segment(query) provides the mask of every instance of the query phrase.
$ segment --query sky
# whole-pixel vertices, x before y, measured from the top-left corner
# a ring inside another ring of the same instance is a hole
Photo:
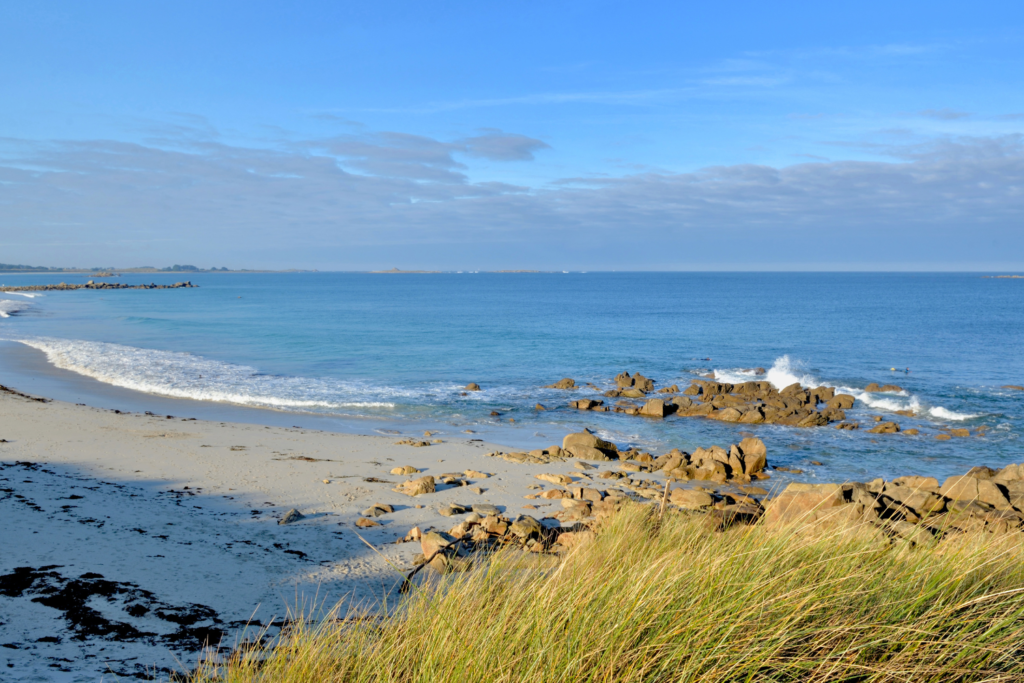
[[[691,270],[1024,270],[1024,2],[532,2],[300,2],[79,2],[6,0],[0,4],[0,262],[53,266],[170,266],[335,270],[400,269]]]

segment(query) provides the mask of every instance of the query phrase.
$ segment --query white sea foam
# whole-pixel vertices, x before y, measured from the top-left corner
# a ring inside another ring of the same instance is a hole
[[[976,418],[981,415],[975,414],[962,413],[946,409],[940,405],[935,407],[929,408],[928,412],[934,417],[938,419],[960,421]]]
[[[714,374],[717,381],[733,384],[738,384],[758,379],[759,375],[755,372],[743,369],[715,369]]]
[[[0,318],[8,318],[12,315],[32,307],[28,302],[10,300],[0,300]]]
[[[306,378],[263,375],[251,367],[220,362],[185,353],[142,349],[117,344],[45,338],[16,340],[46,354],[48,361],[55,366],[119,387],[164,396],[281,409],[327,411],[351,408],[395,408],[395,402],[383,400],[385,394],[400,394],[404,392],[338,381]]]
[[[794,383],[799,383],[806,387],[819,386],[819,380],[813,376],[804,372],[799,362],[792,361],[788,355],[784,355],[776,360],[766,375],[766,379],[775,387],[780,390]]]
[[[0,293],[10,295],[14,295],[21,296],[29,298],[36,298],[44,295],[37,293],[15,292],[10,291],[0,290]]]

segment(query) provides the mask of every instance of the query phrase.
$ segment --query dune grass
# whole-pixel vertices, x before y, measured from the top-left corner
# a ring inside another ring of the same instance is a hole
[[[648,509],[633,505],[608,522],[597,540],[573,550],[560,564],[543,568],[517,552],[492,556],[475,571],[434,581],[413,592],[386,619],[300,621],[271,647],[240,650],[224,665],[203,664],[191,677],[192,683],[232,682],[411,681],[434,682],[511,681],[1024,681],[1024,548],[1019,534],[964,536],[926,547],[883,543],[875,533],[818,533],[811,535],[746,526],[715,534],[697,518],[671,513],[659,528]]]

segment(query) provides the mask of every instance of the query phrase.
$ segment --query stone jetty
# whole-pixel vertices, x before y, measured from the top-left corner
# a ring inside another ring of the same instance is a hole
[[[35,285],[10,287],[4,286],[0,288],[0,292],[25,292],[48,291],[67,291],[84,289],[89,290],[114,290],[137,289],[170,289],[193,288],[198,287],[189,281],[179,282],[165,285],[152,283],[150,284],[130,285],[118,283],[98,283],[91,280],[84,284],[70,284],[64,283],[44,285]]]

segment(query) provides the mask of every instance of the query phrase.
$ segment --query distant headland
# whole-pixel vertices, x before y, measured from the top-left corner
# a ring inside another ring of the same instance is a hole
[[[160,268],[149,266],[122,268],[108,267],[95,267],[91,268],[73,267],[52,267],[6,264],[0,263],[0,273],[65,273],[86,274],[92,277],[116,277],[122,274],[177,273],[259,273],[282,272],[318,272],[314,270],[291,269],[285,270],[233,269],[224,267],[200,268],[193,265],[186,265],[176,264],[168,267]]]

